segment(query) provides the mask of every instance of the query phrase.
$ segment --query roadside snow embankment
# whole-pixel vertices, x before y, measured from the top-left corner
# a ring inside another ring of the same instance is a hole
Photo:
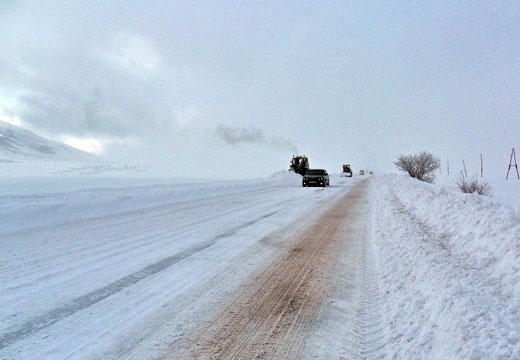
[[[383,302],[383,320],[386,325],[385,352],[392,358],[456,358],[473,359],[494,358],[520,359],[520,219],[514,210],[500,205],[485,197],[465,194],[455,194],[439,186],[423,183],[407,177],[377,177],[374,186],[374,241],[379,261],[380,275],[379,281]]]

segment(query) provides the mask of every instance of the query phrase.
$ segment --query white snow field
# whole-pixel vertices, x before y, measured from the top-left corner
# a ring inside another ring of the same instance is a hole
[[[238,292],[251,290],[251,282],[263,267],[291,248],[285,244],[319,219],[326,219],[328,209],[349,193],[356,206],[336,228],[338,259],[329,268],[328,281],[315,289],[323,289],[323,298],[316,301],[303,359],[520,359],[520,213],[489,198],[463,194],[401,176],[385,176],[342,178],[333,175],[330,188],[301,188],[301,177],[282,171],[267,179],[209,182],[85,178],[1,179],[0,183],[0,359],[191,359],[191,348],[205,349],[193,339],[203,338],[199,329],[222,329],[210,322]]]

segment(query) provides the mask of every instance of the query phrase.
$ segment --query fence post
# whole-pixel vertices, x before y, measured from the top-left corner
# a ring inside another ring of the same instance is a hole
[[[480,165],[481,179],[483,176],[483,161],[482,154],[480,154],[480,163],[481,167]]]
[[[506,176],[506,181],[508,178],[509,172],[511,168],[511,167],[515,167],[516,169],[518,179],[520,180],[520,177],[517,164],[515,149],[513,148],[511,153],[510,160]],[[514,162],[513,164],[513,160],[514,158]]]

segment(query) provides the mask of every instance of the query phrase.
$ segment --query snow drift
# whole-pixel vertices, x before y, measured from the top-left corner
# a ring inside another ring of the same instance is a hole
[[[379,178],[375,181],[374,240],[380,268],[379,285],[384,300],[382,312],[386,328],[385,351],[390,358],[462,358],[466,359],[503,358],[520,358],[520,232],[520,219],[515,210],[496,203],[489,198],[476,195],[456,194],[435,185],[430,185],[404,176]]]

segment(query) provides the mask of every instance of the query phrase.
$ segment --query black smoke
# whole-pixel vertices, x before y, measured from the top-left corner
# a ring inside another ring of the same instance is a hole
[[[221,123],[216,127],[215,132],[216,136],[225,143],[233,146],[244,143],[259,144],[263,144],[268,145],[276,149],[292,151],[294,155],[297,154],[297,149],[290,141],[284,138],[275,136],[266,136],[260,129],[239,127],[232,127]]]

